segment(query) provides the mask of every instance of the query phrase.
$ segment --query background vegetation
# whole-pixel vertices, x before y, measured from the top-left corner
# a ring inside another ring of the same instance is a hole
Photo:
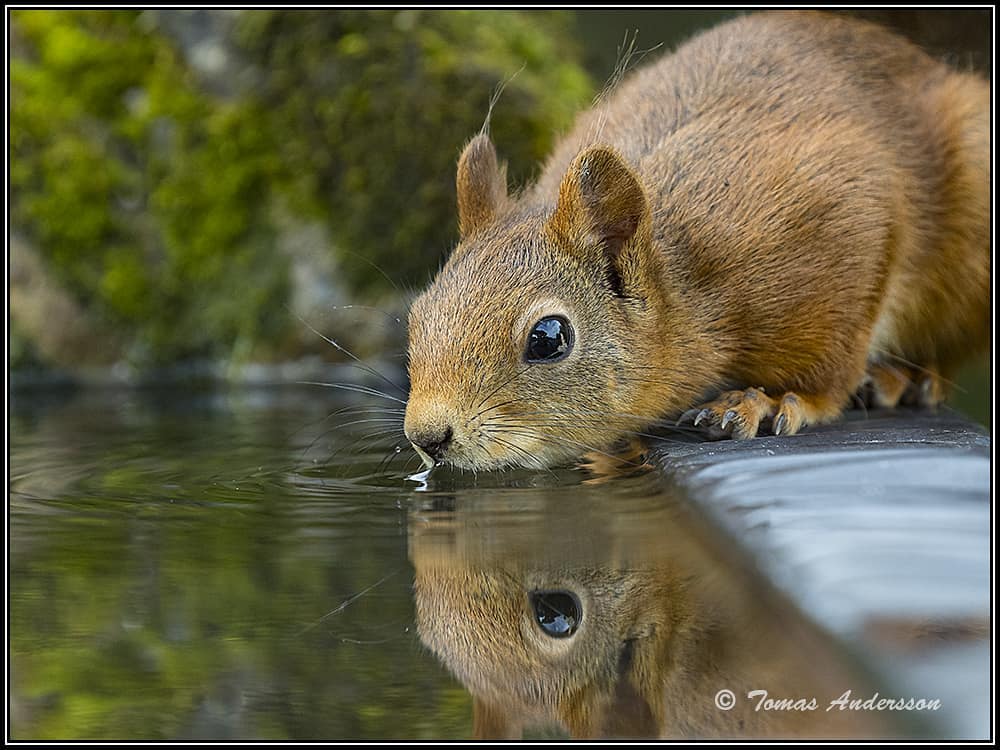
[[[422,284],[455,235],[453,172],[461,145],[482,126],[491,91],[514,73],[492,126],[512,161],[514,179],[524,179],[594,90],[581,66],[568,13],[408,12],[17,11],[13,15],[11,154],[14,230],[22,241],[18,255],[36,254],[42,261],[31,269],[64,293],[92,324],[93,347],[45,346],[62,321],[24,315],[14,306],[16,366],[35,351],[35,359],[68,368],[123,359],[142,369],[198,358],[279,359],[300,354],[300,324],[287,308],[308,314],[310,305],[294,298],[310,291],[315,301],[379,300],[400,283]]]
[[[11,12],[11,107],[10,366],[30,382],[44,372],[83,378],[141,379],[181,367],[211,366],[212,375],[240,379],[249,363],[301,361],[307,355],[333,361],[341,356],[310,329],[315,326],[367,358],[400,353],[406,334],[392,319],[402,315],[410,291],[423,285],[455,240],[454,165],[462,144],[482,126],[491,93],[510,78],[491,125],[517,185],[529,180],[556,137],[600,89],[629,30],[638,35],[638,47],[659,54],[699,30],[735,14],[728,11],[435,11],[410,9],[366,11],[123,11],[21,10]],[[990,69],[989,9],[956,11],[852,11],[895,27],[959,65]],[[984,406],[986,367],[979,363],[962,387]],[[374,305],[389,316],[355,311],[350,319],[332,311],[350,305]]]

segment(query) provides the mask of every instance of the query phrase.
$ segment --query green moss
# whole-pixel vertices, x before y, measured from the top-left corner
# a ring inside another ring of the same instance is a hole
[[[515,74],[494,114],[491,128],[502,154],[509,159],[513,182],[523,182],[546,154],[559,130],[566,128],[594,89],[578,64],[569,15],[549,12],[450,11],[402,11],[300,12],[257,12],[244,14],[237,30],[245,54],[260,65],[263,80],[260,91],[273,131],[296,135],[282,142],[282,161],[291,168],[300,202],[328,220],[345,249],[342,264],[351,285],[365,291],[384,288],[386,281],[369,263],[374,262],[399,281],[419,286],[456,239],[454,169],[462,145],[482,127],[491,93],[499,83]]]
[[[419,286],[455,239],[454,168],[461,145],[480,128],[493,87],[517,71],[493,117],[493,132],[518,181],[525,179],[592,90],[577,63],[569,17],[563,14],[468,11],[242,11],[231,41],[259,80],[245,94],[223,98],[207,93],[174,44],[139,12],[21,10],[12,12],[11,109],[12,221],[36,245],[57,279],[100,321],[122,329],[136,364],[156,365],[193,357],[257,357],[286,350],[298,323],[288,315],[289,262],[276,251],[270,207],[278,196],[308,220],[323,220],[338,249],[345,287],[359,295],[383,293],[389,283],[372,263],[408,285]]]
[[[254,123],[257,116],[252,103],[220,104],[201,93],[175,50],[164,38],[142,29],[135,12],[19,11],[12,19],[28,50],[12,64],[12,176],[14,220],[26,228],[55,273],[87,307],[131,335],[137,364],[160,364],[197,355],[229,356],[242,336],[265,342],[281,335],[288,322],[281,307],[287,282],[284,261],[268,253],[270,231],[259,207],[267,201],[274,170],[273,150]]]
[[[22,369],[23,370],[37,368],[41,364],[39,356],[29,335],[22,330],[16,319],[10,319],[9,325],[8,350],[9,366],[12,370]]]

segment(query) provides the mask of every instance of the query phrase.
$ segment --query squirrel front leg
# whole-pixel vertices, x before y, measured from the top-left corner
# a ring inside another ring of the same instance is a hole
[[[642,437],[633,436],[620,445],[608,452],[590,451],[584,455],[582,460],[578,467],[588,472],[592,476],[583,483],[590,484],[600,484],[617,477],[628,476],[636,473],[650,470],[652,466],[647,460],[648,444]]]
[[[681,416],[679,423],[689,422],[704,429],[710,438],[724,438],[745,439],[755,437],[761,429],[768,430],[774,435],[794,435],[804,426],[832,420],[839,416],[844,406],[844,400],[831,394],[808,394],[786,391],[779,397],[771,397],[760,387],[722,392],[716,399],[687,411]]]

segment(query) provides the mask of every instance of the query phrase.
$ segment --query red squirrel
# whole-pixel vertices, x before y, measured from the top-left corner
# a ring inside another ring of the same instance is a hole
[[[689,421],[712,437],[751,438],[759,434],[792,435],[805,426],[835,419],[864,385],[877,406],[894,406],[902,397],[930,405],[944,398],[943,385],[967,355],[987,346],[989,329],[990,86],[981,76],[948,67],[898,35],[872,23],[814,12],[769,11],[738,18],[694,37],[673,53],[637,71],[579,120],[555,148],[535,184],[512,196],[489,135],[479,134],[465,147],[456,170],[460,242],[429,288],[413,304],[409,319],[410,394],[404,433],[425,460],[478,470],[551,466],[592,451],[607,451],[661,419]]]

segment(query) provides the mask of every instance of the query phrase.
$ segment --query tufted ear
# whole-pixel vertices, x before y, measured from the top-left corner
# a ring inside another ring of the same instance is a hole
[[[463,239],[478,229],[488,224],[501,212],[507,201],[506,166],[498,164],[496,151],[488,135],[481,133],[472,139],[466,146],[459,160],[456,179],[460,235]]]
[[[548,223],[548,230],[555,235],[561,245],[576,254],[607,264],[611,283],[617,293],[624,295],[635,285],[649,279],[657,262],[651,250],[651,215],[645,192],[637,177],[618,152],[606,146],[592,146],[581,152],[573,162],[562,180],[556,209]]]

